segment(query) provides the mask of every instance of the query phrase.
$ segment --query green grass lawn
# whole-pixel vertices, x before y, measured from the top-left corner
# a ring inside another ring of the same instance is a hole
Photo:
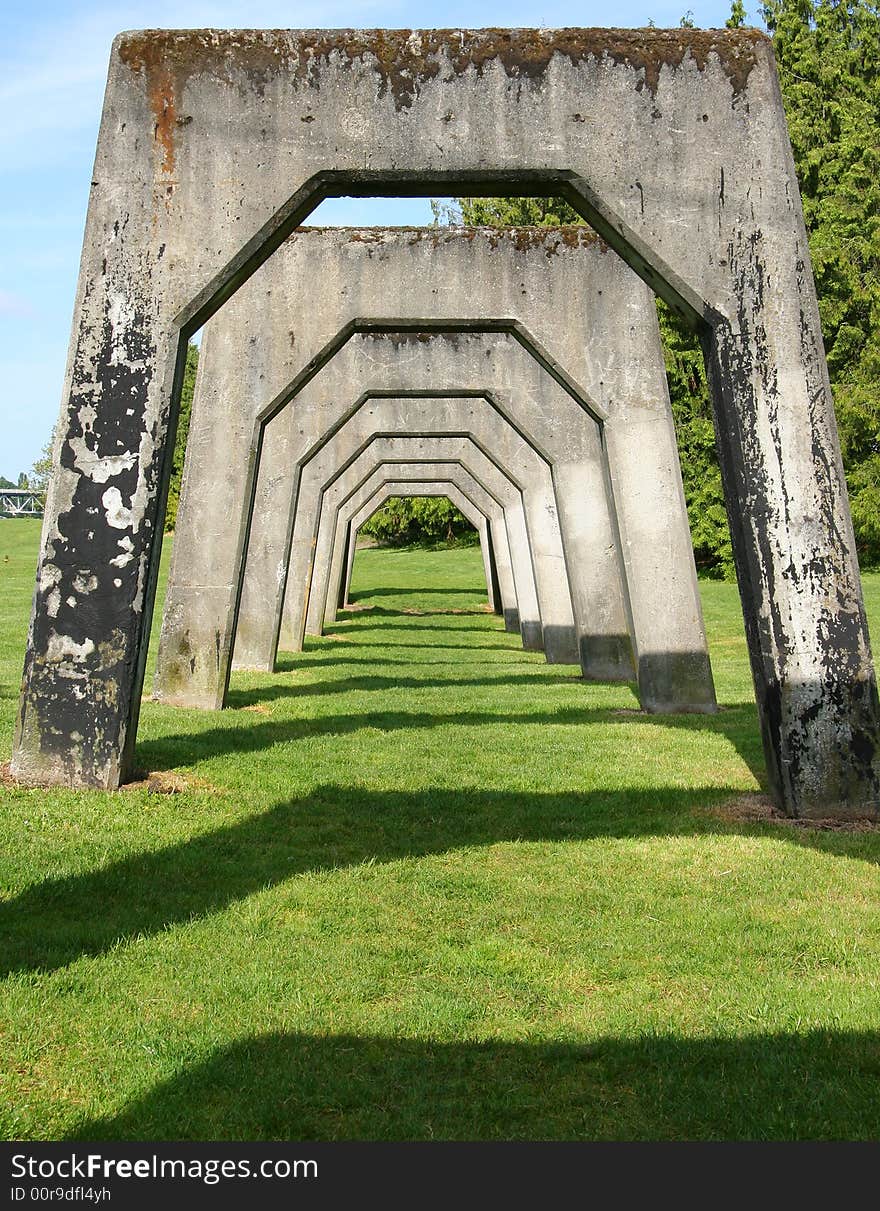
[[[360,607],[270,676],[234,675],[229,710],[214,715],[144,703],[138,752],[143,769],[175,773],[188,789],[160,795],[141,787],[111,793],[2,789],[0,1134],[13,1138],[546,1138],[877,1137],[880,1120],[880,835],[871,831],[828,831],[726,817],[717,808],[761,789],[762,758],[735,587],[703,585],[717,690],[726,709],[716,717],[643,718],[630,687],[584,684],[570,668],[548,667],[485,611],[478,550],[400,553],[370,549],[357,556],[353,591]],[[8,758],[39,533],[35,523],[0,521],[0,761]],[[870,610],[880,634],[880,576],[865,578]]]

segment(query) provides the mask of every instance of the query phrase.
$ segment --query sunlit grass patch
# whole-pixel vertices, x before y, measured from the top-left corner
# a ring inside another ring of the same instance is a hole
[[[353,589],[359,606],[300,654],[283,654],[278,674],[234,674],[229,709],[216,715],[144,702],[137,757],[146,778],[116,795],[1,786],[0,911],[1,1130],[9,1137],[274,1138],[560,1138],[865,1137],[875,1135],[880,1108],[878,834],[790,827],[762,806],[763,766],[736,589],[723,583],[703,586],[721,714],[711,717],[644,717],[631,686],[584,684],[576,669],[548,666],[485,612],[479,552],[359,552]],[[0,521],[0,761],[8,758],[32,585],[37,526]],[[866,578],[869,611],[880,617],[880,577]]]

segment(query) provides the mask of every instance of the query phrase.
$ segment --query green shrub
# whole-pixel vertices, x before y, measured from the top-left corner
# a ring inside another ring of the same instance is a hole
[[[400,547],[412,545],[471,545],[477,542],[477,531],[446,497],[392,497],[361,527],[361,532],[375,538],[383,545]]]

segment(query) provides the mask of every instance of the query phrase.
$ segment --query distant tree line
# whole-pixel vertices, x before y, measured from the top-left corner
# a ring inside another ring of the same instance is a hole
[[[449,544],[454,545],[469,545],[477,541],[476,529],[446,497],[398,498],[389,499],[361,528],[361,533],[374,537],[380,544],[393,546]]]
[[[45,498],[52,467],[52,440],[50,439],[28,473],[23,472],[19,474],[16,484],[0,475],[0,489],[7,488],[16,488],[35,492],[40,496],[41,505],[45,505]]]

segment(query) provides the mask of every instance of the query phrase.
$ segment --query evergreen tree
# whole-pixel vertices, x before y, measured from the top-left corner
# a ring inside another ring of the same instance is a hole
[[[805,216],[859,554],[864,567],[880,562],[880,8],[863,0],[771,0],[763,6],[763,18],[772,36]]]
[[[373,536],[383,544],[393,546],[448,543],[458,545],[468,545],[477,541],[476,530],[446,497],[391,497],[361,528],[362,533]]]

